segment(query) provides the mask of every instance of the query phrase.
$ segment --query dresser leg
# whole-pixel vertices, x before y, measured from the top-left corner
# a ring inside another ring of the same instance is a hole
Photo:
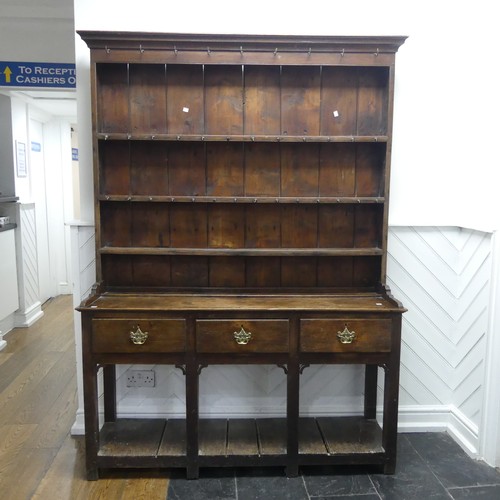
[[[104,417],[106,422],[112,422],[116,421],[116,369],[115,365],[107,365],[103,367],[104,396]]]
[[[90,469],[87,468],[86,475],[88,481],[95,481],[99,479],[98,468]]]
[[[396,464],[396,460],[395,458],[391,458],[383,467],[383,472],[384,474],[391,475],[395,473]]]
[[[298,360],[295,356],[290,358],[288,363],[287,384],[287,458],[286,473],[287,477],[294,477],[298,476],[298,463],[299,441],[299,386],[300,372]]]
[[[186,443],[186,454],[187,462],[186,473],[187,479],[197,479],[199,476],[199,464],[198,460],[199,452],[199,442],[198,438],[199,420],[199,371],[201,369],[193,356],[191,356],[186,365],[186,434],[187,438]]]
[[[186,471],[186,478],[189,479],[198,479],[199,477],[199,468],[197,465],[191,464],[193,465],[188,465]]]
[[[365,365],[365,382],[364,405],[364,417],[367,419],[372,419],[376,418],[377,390],[378,365]]]

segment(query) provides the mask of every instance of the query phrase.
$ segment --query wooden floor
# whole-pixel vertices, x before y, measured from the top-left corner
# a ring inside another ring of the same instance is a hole
[[[57,500],[104,499],[108,500],[131,499],[167,499],[168,481],[164,472],[147,471],[110,474],[98,481],[88,482],[85,478],[83,438],[70,437],[70,429],[75,420],[77,406],[73,314],[71,296],[60,296],[49,302],[44,309],[44,317],[30,328],[13,330],[3,338],[8,342],[6,348],[0,352],[0,499],[5,500],[44,499]]]

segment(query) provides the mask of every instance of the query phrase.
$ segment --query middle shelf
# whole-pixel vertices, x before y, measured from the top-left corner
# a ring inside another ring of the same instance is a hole
[[[108,246],[99,248],[99,254],[118,255],[144,255],[215,256],[269,256],[273,257],[302,256],[332,257],[347,256],[378,256],[383,254],[383,250],[377,247],[369,248],[264,248],[241,248],[237,249],[231,248],[187,248],[131,247],[110,247]]]
[[[354,143],[277,143],[216,142],[204,143],[145,141],[125,141],[110,140],[98,141],[97,148],[100,171],[96,176],[98,196],[102,199],[121,197],[139,199],[154,197],[161,199],[183,196],[187,199],[201,197],[209,201],[225,198],[269,201],[277,199],[352,199],[377,200],[385,197],[385,160],[387,152],[387,143],[376,142]]]

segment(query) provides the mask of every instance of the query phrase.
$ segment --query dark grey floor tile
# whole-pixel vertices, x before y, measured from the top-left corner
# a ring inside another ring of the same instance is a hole
[[[185,472],[181,475],[171,477],[169,484],[167,496],[168,500],[236,500],[236,489],[233,469],[201,469],[200,476],[198,480],[189,480],[185,479]]]
[[[252,469],[237,470],[237,495],[238,500],[309,500],[302,477],[287,478],[284,473],[283,468],[277,469],[264,469],[252,468]]]
[[[500,485],[494,485],[492,486],[483,486],[460,488],[451,488],[448,490],[454,500],[496,500],[500,499]]]
[[[361,494],[359,495],[341,495],[329,496],[313,497],[309,497],[313,500],[380,500],[379,494]]]
[[[443,484],[447,488],[472,486],[494,484],[500,484],[500,473],[494,468],[489,466],[483,462],[471,459],[451,437],[444,433],[416,433],[414,434],[406,434],[407,439]]]
[[[450,500],[450,497],[443,486],[432,473],[430,469],[410,444],[404,435],[400,435],[398,441],[398,455],[395,475],[371,474],[370,476],[381,498],[385,500],[420,500],[424,499],[441,500]]]
[[[312,497],[327,497],[343,495],[359,495],[376,494],[375,489],[367,473],[360,469],[337,467],[308,467],[301,470],[305,483],[308,494]]]

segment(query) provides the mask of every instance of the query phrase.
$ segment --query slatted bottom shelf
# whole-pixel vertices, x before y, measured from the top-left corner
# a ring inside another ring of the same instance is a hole
[[[199,466],[286,464],[287,430],[286,419],[201,419],[199,423]],[[118,466],[151,467],[184,466],[186,462],[186,422],[182,419],[120,419],[115,422],[106,422],[101,431],[98,458],[101,466]],[[348,463],[383,463],[382,430],[375,420],[368,420],[361,417],[301,418],[299,422],[299,464],[342,463],[345,457],[349,457]]]

